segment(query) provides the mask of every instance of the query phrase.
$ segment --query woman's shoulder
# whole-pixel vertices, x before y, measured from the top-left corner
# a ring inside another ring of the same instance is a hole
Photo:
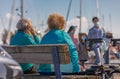
[[[50,30],[49,32],[44,35],[44,36],[48,36],[52,35],[52,36],[56,35],[59,36],[67,33],[62,30],[58,30],[52,29],[54,30]]]
[[[19,31],[15,34],[15,38],[27,39],[32,38],[32,36],[22,31],[19,32]]]
[[[65,37],[69,37],[68,33],[67,33],[62,30],[52,30],[50,31],[44,35],[42,39],[55,38],[64,39]]]

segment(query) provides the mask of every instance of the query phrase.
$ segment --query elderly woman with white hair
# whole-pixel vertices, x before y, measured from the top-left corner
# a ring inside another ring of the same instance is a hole
[[[21,45],[19,46],[26,45],[33,45],[40,44],[40,40],[37,35],[32,25],[31,21],[30,21],[26,19],[20,19],[17,24],[16,26],[18,30],[11,40],[10,43],[10,45]],[[34,65],[34,64],[29,63],[25,64],[21,63],[20,64],[24,73],[26,74],[35,72]]]

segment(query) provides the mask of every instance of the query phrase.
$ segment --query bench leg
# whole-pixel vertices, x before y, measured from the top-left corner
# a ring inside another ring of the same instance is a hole
[[[57,79],[63,79],[61,77],[60,66],[59,55],[57,49],[57,47],[53,47],[52,52],[53,59],[55,72],[56,78]]]

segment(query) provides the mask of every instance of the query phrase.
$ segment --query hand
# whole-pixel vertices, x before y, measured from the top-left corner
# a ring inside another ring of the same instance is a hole
[[[33,27],[34,26],[27,26],[25,32],[31,35],[31,36],[35,36],[37,34]]]
[[[32,36],[33,34],[33,36],[37,34],[35,30],[33,29],[35,28],[31,28],[31,31],[30,29]]]

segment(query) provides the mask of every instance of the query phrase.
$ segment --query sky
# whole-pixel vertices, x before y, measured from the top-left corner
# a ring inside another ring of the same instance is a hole
[[[62,15],[66,18],[69,2],[71,0],[24,0],[24,17],[29,19],[31,20],[33,24],[36,29],[36,30],[40,30],[42,33],[47,27],[47,19],[49,15],[49,14],[54,13],[58,13]],[[120,24],[119,26],[120,20],[119,21],[120,15],[120,0],[99,0],[99,6],[100,22],[101,26],[105,28],[106,31],[110,31],[115,34],[114,35],[118,37],[118,36],[120,33]],[[92,17],[97,15],[96,8],[96,0],[82,0],[82,32],[87,32],[90,27],[92,27],[92,23],[91,21]],[[0,0],[0,34],[0,38],[4,28],[8,29],[9,21],[11,14],[11,8],[13,0]],[[66,27],[68,28],[71,25],[78,25],[79,27],[79,19],[76,17],[80,15],[80,0],[72,0],[71,8],[68,19],[68,23]],[[11,29],[13,32],[16,28],[16,24],[20,17],[18,14],[20,14],[20,0],[15,0],[15,6],[13,12],[13,19],[11,27]],[[110,18],[111,16],[111,20]]]

